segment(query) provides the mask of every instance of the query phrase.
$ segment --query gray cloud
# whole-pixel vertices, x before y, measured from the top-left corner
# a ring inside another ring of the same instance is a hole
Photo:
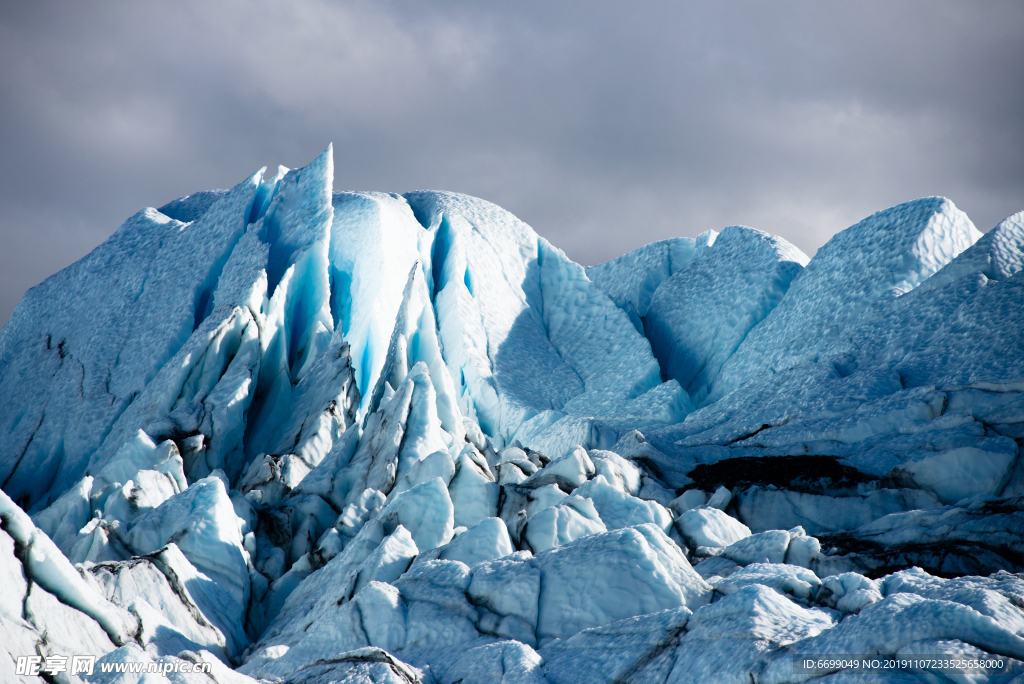
[[[657,239],[740,223],[775,232],[811,254],[833,234],[872,212],[922,195],[949,195],[983,231],[1024,206],[1024,42],[1024,6],[1017,2],[831,2],[621,3],[331,2],[323,0],[145,3],[124,1],[98,4],[0,1],[0,150],[0,323],[7,319],[24,290],[85,254],[134,212],[200,189],[230,186],[263,165],[301,166],[334,141],[337,189],[451,189],[478,195],[508,208],[581,263],[596,263]]]

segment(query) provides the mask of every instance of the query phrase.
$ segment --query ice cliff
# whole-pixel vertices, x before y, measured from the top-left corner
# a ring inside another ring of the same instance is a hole
[[[586,270],[509,213],[483,200],[446,192],[334,193],[331,148],[306,167],[252,175],[230,190],[204,191],[134,215],[94,252],[26,293],[0,340],[0,681],[135,682],[139,674],[16,674],[18,656],[93,654],[101,661],[216,661],[210,675],[171,673],[170,681],[354,683],[797,682],[811,677],[792,668],[793,654],[970,654],[1024,661],[1024,418],[1024,211],[983,234],[946,198],[924,198],[878,212],[835,236],[811,259],[782,238],[740,225],[653,244]],[[934,673],[905,669],[879,681],[940,681]],[[853,673],[837,668],[819,681],[840,683]],[[1010,681],[1010,673],[972,681]]]

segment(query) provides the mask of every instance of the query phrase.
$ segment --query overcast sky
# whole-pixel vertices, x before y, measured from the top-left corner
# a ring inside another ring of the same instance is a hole
[[[134,212],[197,190],[230,187],[263,165],[303,166],[333,141],[337,190],[447,189],[477,195],[509,209],[582,264],[594,264],[658,239],[744,223],[783,236],[811,255],[836,232],[879,209],[925,195],[946,195],[984,231],[1024,206],[1024,2],[1012,1],[754,2],[337,2],[329,0],[266,0],[90,3],[0,0],[0,324],[5,322],[25,290],[89,252]]]

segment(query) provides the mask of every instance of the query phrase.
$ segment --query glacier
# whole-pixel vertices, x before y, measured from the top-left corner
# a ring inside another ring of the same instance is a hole
[[[484,200],[449,192],[334,192],[331,147],[304,168],[256,172],[231,189],[199,192],[135,214],[95,251],[25,293],[0,339],[0,681],[34,682],[498,683],[958,681],[1010,682],[1024,671],[1024,211],[982,234],[948,198],[926,197],[877,212],[835,236],[811,258],[780,236],[739,225],[659,242],[585,269],[510,213]],[[1007,666],[991,673],[909,667],[872,675],[839,666],[808,674],[794,659],[843,655],[1000,658]],[[94,672],[27,671],[24,656],[96,655]],[[176,666],[203,662],[210,673],[139,674],[103,670],[113,662]]]

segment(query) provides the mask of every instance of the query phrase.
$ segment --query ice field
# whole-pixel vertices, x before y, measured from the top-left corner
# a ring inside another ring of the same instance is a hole
[[[740,225],[660,242],[585,269],[508,212],[481,199],[447,192],[334,193],[332,149],[304,168],[252,175],[231,189],[202,192],[136,214],[90,254],[27,292],[0,338],[0,682],[575,684],[725,682],[1024,682],[1024,211],[983,234],[949,199],[930,196],[880,211],[836,235],[811,258],[783,238]],[[1000,673],[911,667],[867,675],[842,666],[807,674],[794,659],[838,654],[962,656],[1006,662]],[[97,655],[94,673],[19,674],[19,656]],[[212,661],[212,673],[104,674],[101,663]]]

